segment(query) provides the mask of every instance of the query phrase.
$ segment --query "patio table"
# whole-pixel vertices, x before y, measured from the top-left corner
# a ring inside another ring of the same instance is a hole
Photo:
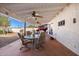
[[[32,40],[32,47],[35,48],[36,48],[36,47],[39,42],[40,34],[36,34],[33,36],[34,35],[29,35],[27,37],[27,35],[23,37],[27,40]]]

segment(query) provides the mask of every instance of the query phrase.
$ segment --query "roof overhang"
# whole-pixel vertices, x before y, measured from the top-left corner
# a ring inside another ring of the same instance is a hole
[[[64,8],[65,7],[70,4],[66,3],[1,3],[0,6],[0,12],[1,12],[9,16],[11,16],[20,20],[29,22],[35,24],[38,20],[41,24],[45,24],[52,20],[55,16],[59,14],[59,12],[61,12]],[[31,14],[32,14],[32,11],[36,11],[38,13],[42,16],[44,17],[42,18],[37,18],[36,22],[35,19],[36,18],[33,18]]]

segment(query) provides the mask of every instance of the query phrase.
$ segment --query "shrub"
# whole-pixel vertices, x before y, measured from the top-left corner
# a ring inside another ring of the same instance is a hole
[[[3,30],[0,30],[0,34],[3,34]]]

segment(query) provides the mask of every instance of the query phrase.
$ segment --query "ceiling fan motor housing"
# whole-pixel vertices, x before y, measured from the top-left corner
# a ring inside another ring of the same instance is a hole
[[[36,16],[36,12],[34,11],[33,10],[32,16],[35,17]]]

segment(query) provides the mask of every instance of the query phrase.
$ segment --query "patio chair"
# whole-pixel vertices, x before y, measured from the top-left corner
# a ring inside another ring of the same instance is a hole
[[[43,49],[43,45],[45,42],[45,32],[41,32],[40,35],[39,42],[36,47],[38,50],[41,46]]]
[[[26,31],[27,36],[32,34],[32,32],[30,31]]]
[[[23,47],[21,47],[20,50],[23,50],[21,49],[26,47],[29,48],[28,45],[33,43],[32,42],[31,40],[26,40],[23,35],[22,36],[19,32],[18,35],[22,43]]]

